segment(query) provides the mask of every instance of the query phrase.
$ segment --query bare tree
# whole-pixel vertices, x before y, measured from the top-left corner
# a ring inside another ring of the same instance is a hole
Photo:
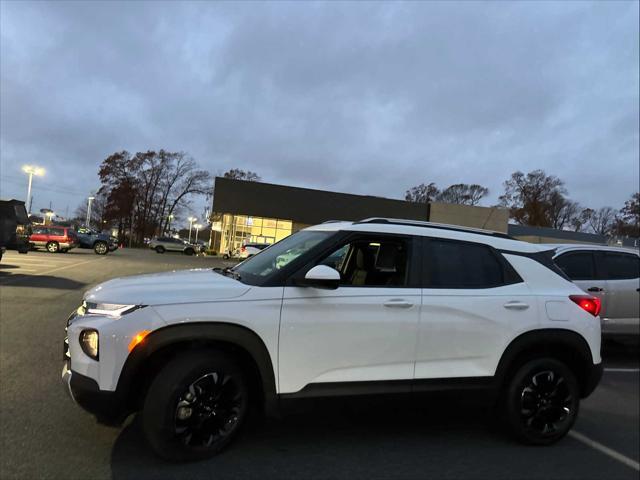
[[[461,183],[449,186],[437,195],[436,200],[442,202],[446,203],[470,205],[477,205],[483,197],[489,194],[489,189],[480,185],[474,184],[465,184]]]
[[[534,226],[551,227],[553,222],[550,213],[551,205],[566,194],[563,181],[552,175],[547,175],[543,170],[535,170],[526,174],[520,171],[514,172],[508,180],[504,182],[505,193],[500,198],[500,204],[509,208],[511,217],[521,224]]]
[[[248,170],[246,171],[235,168],[237,169],[232,169],[224,173],[223,176],[225,178],[235,179],[249,181],[261,181],[261,177],[256,173]]]
[[[588,225],[593,232],[594,233],[602,235],[607,235],[611,234],[615,224],[616,212],[612,207],[603,207],[596,210],[590,209],[586,209],[585,213]]]
[[[405,200],[410,202],[417,203],[427,203],[435,200],[439,192],[439,190],[435,184],[436,183],[430,183],[427,185],[423,184],[413,187],[406,191],[405,196]]]

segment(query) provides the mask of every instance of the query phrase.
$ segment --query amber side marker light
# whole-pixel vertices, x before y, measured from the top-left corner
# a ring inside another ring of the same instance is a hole
[[[149,330],[144,330],[139,332],[134,336],[129,344],[128,349],[130,353],[138,344],[140,344],[151,331]]]

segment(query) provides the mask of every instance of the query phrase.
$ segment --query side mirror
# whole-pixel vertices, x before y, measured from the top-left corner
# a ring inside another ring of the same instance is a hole
[[[308,286],[323,289],[337,289],[340,281],[340,273],[334,269],[325,265],[317,265],[309,270],[305,275],[303,281],[299,282],[304,286]]]

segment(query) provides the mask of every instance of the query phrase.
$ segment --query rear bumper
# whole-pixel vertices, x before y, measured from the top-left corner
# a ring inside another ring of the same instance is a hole
[[[91,378],[72,371],[69,367],[69,361],[64,363],[62,371],[62,380],[63,386],[66,392],[74,402],[88,412],[94,415],[99,423],[112,426],[116,426],[121,424],[127,416],[128,412],[124,404],[115,392],[100,390],[96,381]]]
[[[585,380],[583,385],[582,394],[583,399],[588,396],[595,390],[601,379],[603,374],[603,363],[601,362],[597,364],[592,364],[586,373]]]

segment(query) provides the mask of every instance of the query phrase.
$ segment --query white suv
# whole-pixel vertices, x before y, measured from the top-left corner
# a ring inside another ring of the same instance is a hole
[[[234,437],[246,417],[250,401],[275,414],[282,400],[310,397],[386,393],[416,394],[442,389],[490,393],[498,401],[507,424],[518,439],[528,443],[550,444],[567,434],[576,419],[579,401],[593,391],[601,377],[599,301],[570,282],[551,260],[551,252],[533,244],[517,241],[498,233],[430,223],[374,218],[356,222],[329,222],[300,231],[230,269],[192,270],[114,279],[87,291],[82,305],[68,320],[63,381],[74,400],[104,423],[119,424],[129,413],[140,411],[145,436],[156,453],[171,460],[190,460],[208,457],[220,450]]]

